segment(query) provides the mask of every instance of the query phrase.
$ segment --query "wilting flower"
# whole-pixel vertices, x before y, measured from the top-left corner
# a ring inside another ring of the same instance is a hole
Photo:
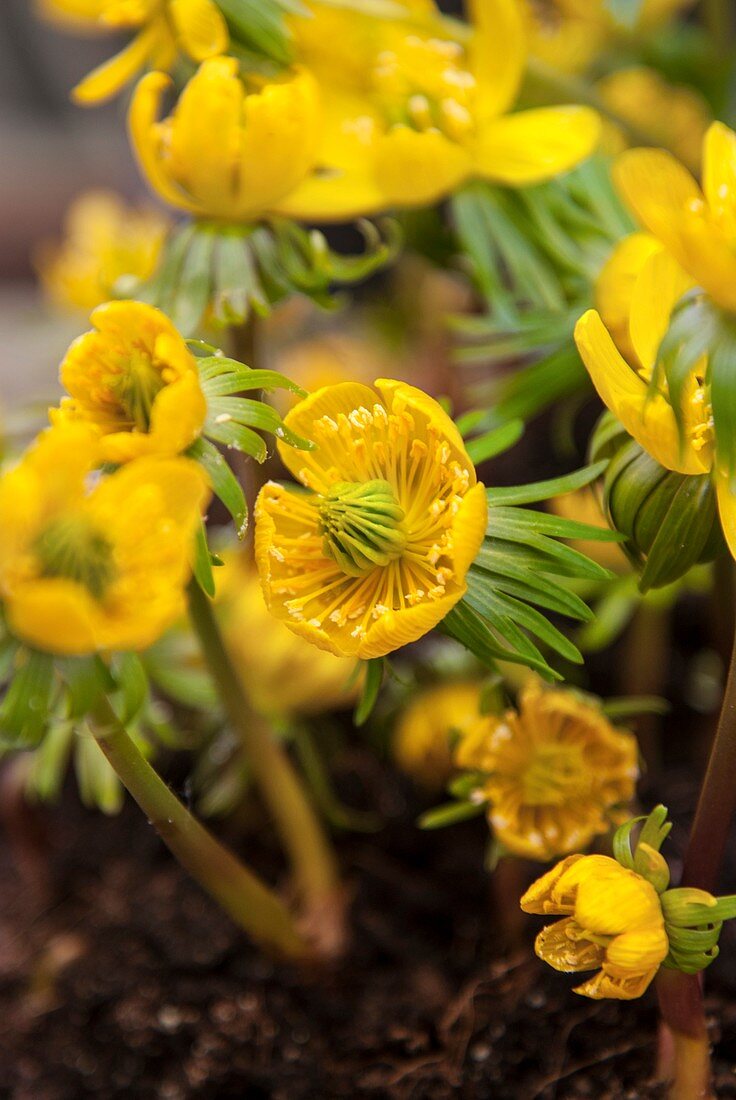
[[[396,725],[393,743],[393,754],[399,769],[428,789],[441,789],[454,771],[452,744],[454,736],[462,736],[478,721],[483,684],[478,681],[458,681],[439,684],[421,691],[403,709]]]
[[[614,165],[614,177],[620,191],[645,228],[661,243],[688,274],[695,285],[701,286],[714,302],[723,309],[736,312],[736,134],[721,123],[715,121],[708,130],[703,147],[703,191],[688,171],[669,152],[653,149],[635,149],[623,153]]]
[[[353,660],[322,651],[288,629],[269,612],[265,604],[258,574],[232,555],[225,554],[225,569],[218,570],[218,610],[227,644],[253,706],[263,714],[282,716],[318,714],[349,705],[355,698],[359,689]]]
[[[234,221],[248,221],[277,212],[296,187],[311,174],[317,162],[320,127],[319,100],[315,81],[305,70],[288,73],[280,80],[253,82],[249,88],[240,77],[237,58],[217,57],[204,62],[186,85],[170,116],[159,122],[162,99],[172,83],[163,72],[148,73],[137,86],[130,109],[129,123],[132,143],[140,165],[151,187],[168,203],[197,216]]]
[[[82,422],[99,434],[100,458],[104,462],[122,463],[144,455],[176,455],[186,449],[199,435],[206,416],[207,408],[194,359],[181,336],[166,316],[154,307],[138,302],[108,302],[94,310],[91,316],[94,329],[80,337],[71,345],[60,367],[61,382],[70,395],[51,414],[53,423]]]
[[[0,477],[0,593],[10,629],[20,638],[41,649],[62,654],[87,654],[102,650],[137,650],[151,645],[184,611],[183,589],[189,577],[194,533],[209,496],[205,475],[195,463],[186,459],[139,459],[106,478],[93,476],[100,457],[95,434],[81,424],[46,430],[16,466]]]
[[[544,688],[534,680],[521,693],[518,710],[508,710],[504,715],[484,715],[458,743],[454,757],[457,768],[480,773],[475,796],[488,802],[488,820],[498,841],[512,854],[545,861],[589,844],[595,836],[607,830],[618,808],[632,798],[638,773],[636,739],[629,733],[614,728],[598,707],[580,700],[570,691]]]
[[[279,443],[282,461],[308,491],[269,482],[261,491],[256,506],[256,558],[268,607],[278,618],[322,648],[338,654],[369,658],[379,657],[420,638],[440,622],[466,591],[465,576],[485,536],[487,500],[455,425],[435,401],[417,389],[400,382],[379,379],[373,389],[353,382],[326,387],[300,403],[285,419],[286,426],[317,444],[313,452],[298,452]]]
[[[521,906],[527,913],[563,915],[564,919],[546,927],[536,938],[535,952],[554,969],[567,973],[597,970],[595,975],[576,988],[575,992],[593,999],[608,998],[626,1000],[637,998],[645,992],[668,953],[669,945],[660,898],[653,885],[641,875],[606,856],[574,854],[568,857],[534,883],[521,899]]]
[[[323,98],[324,122],[319,174],[309,179],[281,206],[285,213],[317,219],[332,220],[374,212],[392,206],[412,206],[437,201],[471,178],[478,177],[516,186],[548,179],[573,167],[593,151],[599,136],[599,117],[586,107],[557,107],[507,114],[517,95],[526,59],[523,20],[517,0],[476,0],[469,5],[474,20],[466,35],[458,31],[458,25],[442,18],[432,2],[412,4],[407,19],[356,19],[353,12],[335,13],[328,5],[312,4],[312,18],[292,19],[298,55],[317,77]]]
[[[86,105],[100,102],[116,94],[144,68],[171,69],[182,52],[196,63],[222,53],[228,48],[229,36],[225,19],[214,0],[38,0],[42,11],[48,18],[74,29],[115,32],[126,31],[136,32],[133,40],[124,50],[89,74],[72,92],[75,101]]]
[[[637,132],[647,133],[652,139],[671,151],[692,170],[699,170],[703,140],[712,118],[706,100],[690,87],[671,84],[653,69],[640,66],[615,71],[597,82],[596,88],[603,102],[617,118],[628,124]],[[604,129],[604,147],[617,154],[627,145],[625,130],[610,122]]]
[[[123,276],[143,281],[153,275],[169,225],[169,220],[153,209],[137,209],[130,207],[114,192],[92,191],[79,196],[66,215],[64,239],[58,244],[46,244],[39,250],[37,265],[43,287],[51,299],[58,305],[68,309],[88,312],[112,297],[115,286]]]

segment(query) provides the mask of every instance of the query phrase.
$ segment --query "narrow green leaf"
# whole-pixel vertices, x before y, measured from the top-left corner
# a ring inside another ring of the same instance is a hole
[[[114,690],[115,682],[108,668],[98,655],[88,657],[64,658],[57,662],[61,677],[66,685],[68,693],[68,718],[73,719],[82,718],[92,711],[100,698]]]
[[[14,748],[35,746],[40,740],[49,720],[54,677],[53,658],[48,654],[33,650],[25,649],[20,651],[19,661],[0,707],[0,743]]]
[[[365,679],[361,696],[354,713],[354,724],[359,727],[363,725],[372,712],[378,697],[384,674],[384,658],[378,658],[366,661]]]
[[[608,464],[607,460],[603,460],[567,475],[549,480],[516,487],[487,489],[488,505],[493,508],[503,505],[512,506],[539,502],[575,491],[592,483],[604,472]]]
[[[464,802],[460,801],[443,805],[422,814],[418,820],[419,827],[426,830],[436,829],[466,821],[484,814],[486,807],[484,803]]]
[[[524,433],[524,423],[520,420],[513,420],[506,424],[491,430],[469,441],[466,445],[467,452],[473,463],[477,465],[507,451],[517,443]]]
[[[121,706],[119,716],[121,721],[126,727],[135,721],[140,715],[147,702],[149,695],[148,677],[139,655],[132,653],[120,654],[116,659],[114,669],[115,679],[119,689]]]
[[[215,594],[215,583],[208,544],[206,528],[203,521],[198,528],[195,540],[194,575],[202,590],[212,599]]]
[[[235,524],[239,537],[243,537],[247,526],[248,512],[244,491],[225,458],[212,443],[201,437],[188,449],[187,454],[199,462],[208,473],[214,492],[228,510]]]

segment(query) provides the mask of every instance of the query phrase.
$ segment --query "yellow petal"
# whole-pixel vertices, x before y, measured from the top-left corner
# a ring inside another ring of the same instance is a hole
[[[689,204],[702,202],[702,193],[690,173],[670,154],[662,150],[648,149],[635,149],[624,152],[613,164],[613,177],[619,191],[642,224],[668,248],[679,262],[686,266],[679,239],[679,227],[683,212]]]
[[[600,136],[600,118],[594,111],[584,107],[556,107],[527,110],[489,122],[481,127],[478,138],[475,162],[476,171],[483,177],[493,181],[517,186],[543,181],[571,169],[594,151]]]
[[[672,311],[679,300],[694,285],[692,279],[666,251],[660,249],[652,252],[643,263],[636,279],[631,302],[630,335],[635,352],[647,378],[651,378],[661,343],[668,330]]]
[[[585,858],[579,854],[573,854],[565,858],[534,882],[520,899],[520,905],[523,911],[534,914],[545,915],[553,913],[572,913],[574,909],[574,900],[557,907],[554,898],[554,888],[565,873],[576,863]]]
[[[659,966],[669,952],[669,943],[665,931],[661,908],[658,902],[658,912],[646,926],[630,930],[614,937],[607,949],[606,970],[611,973],[619,973],[623,975],[633,972],[648,971]]]
[[[128,125],[131,143],[140,167],[149,184],[165,202],[191,213],[198,213],[197,204],[178,187],[171,177],[162,160],[158,118],[164,94],[172,87],[172,80],[164,73],[154,72],[145,75],[139,82],[132,97],[128,117]]]
[[[438,129],[419,132],[404,125],[396,125],[385,135],[376,140],[374,168],[377,186],[384,198],[385,205],[413,206],[436,202],[460,185],[470,175],[472,164],[471,156],[466,148],[446,137]]]
[[[97,604],[83,586],[73,581],[57,578],[46,578],[22,584],[6,601],[5,608],[11,630],[19,637],[42,650],[67,655],[89,654],[98,650],[102,642]]]
[[[682,450],[674,410],[660,393],[650,394],[646,383],[623,359],[597,313],[589,309],[577,323],[575,331],[576,344],[593,383],[604,404],[609,408],[638,443],[657,461],[670,470],[688,474],[699,474],[703,472],[703,466],[696,452],[686,444]]]
[[[602,970],[581,985],[574,988],[573,992],[594,1000],[605,999],[632,1000],[642,996],[656,975],[659,966],[646,971],[629,973],[624,977],[618,974],[611,974],[604,965]]]
[[[389,610],[368,627],[367,633],[356,646],[356,655],[362,659],[371,659],[386,655],[401,647],[418,640],[439,624],[464,594],[466,588],[458,586],[456,590],[438,599],[424,602],[399,610]]]
[[[453,551],[453,566],[456,576],[462,578],[476,557],[481,546],[486,533],[488,515],[487,500],[485,486],[479,483],[472,487],[462,499],[452,527]]]
[[[73,89],[71,95],[74,102],[83,106],[95,105],[114,96],[145,67],[155,46],[156,33],[154,28],[148,27],[141,31],[125,49],[95,69]]]
[[[605,955],[603,948],[584,939],[579,938],[580,928],[574,918],[568,917],[543,929],[537,936],[535,942],[535,953],[555,970],[568,973],[595,969],[603,963]]]
[[[469,0],[469,13],[472,24],[472,32],[468,48],[469,66],[477,82],[477,106],[479,118],[484,121],[501,114],[511,106],[516,98],[526,62],[526,40],[522,5],[516,0]]]
[[[731,487],[731,479],[728,474],[714,470],[715,483],[716,487],[720,521],[725,539],[732,556],[736,560],[736,496]]]
[[[213,0],[169,0],[169,10],[183,50],[194,60],[199,62],[226,51],[229,44],[229,35],[225,19]]]
[[[726,206],[732,206],[736,192],[736,133],[720,122],[713,122],[709,128],[705,138],[703,164],[703,189],[711,209],[717,211]]]
[[[627,360],[636,366],[636,356],[630,334],[630,318],[634,297],[634,288],[642,267],[648,258],[662,247],[654,237],[645,233],[632,233],[617,244],[598,275],[595,290],[595,304],[604,324],[611,334],[617,346]]]
[[[411,410],[418,412],[423,419],[436,430],[438,434],[448,442],[455,452],[454,457],[468,469],[471,486],[476,482],[475,470],[466,450],[464,442],[454,422],[437,401],[420,389],[401,381],[382,378],[376,380],[375,385],[387,407],[407,407]]]

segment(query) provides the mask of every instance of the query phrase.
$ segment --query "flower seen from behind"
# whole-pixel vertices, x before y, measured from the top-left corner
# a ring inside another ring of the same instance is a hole
[[[0,523],[4,532],[0,552],[0,594],[11,631],[34,647],[58,654],[81,655],[104,650],[139,650],[152,644],[185,610],[184,587],[190,575],[194,534],[210,495],[205,476],[196,463],[184,458],[137,460],[106,478],[95,474],[100,451],[95,433],[79,423],[46,430],[16,466],[0,477]]]
[[[512,709],[501,715],[483,715],[457,744],[455,758],[456,768],[479,774],[475,797],[487,802],[488,819],[496,839],[512,854],[546,861],[590,844],[596,835],[606,832],[615,816],[632,799],[638,774],[636,739],[630,733],[614,728],[598,707],[581,700],[571,691],[545,688],[533,680],[521,693],[518,710]]]
[[[262,490],[257,501],[256,558],[266,601],[273,614],[317,645],[336,654],[365,658],[380,657],[421,637],[438,624],[466,592],[465,577],[485,534],[487,501],[456,427],[437,403],[418,389],[396,381],[378,380],[374,389],[353,382],[326,387],[300,403],[285,419],[286,426],[314,442],[315,450],[299,453],[279,442],[281,458],[303,488],[269,483]]]
[[[546,915],[561,915],[563,919],[543,929],[536,938],[535,952],[554,969],[568,973],[595,970],[595,974],[574,991],[593,999],[609,998],[627,1000],[642,996],[670,950],[660,898],[653,885],[644,877],[607,856],[574,854],[569,856],[534,883],[520,900],[524,912]]]
[[[207,412],[206,401],[201,389],[195,360],[175,327],[161,311],[144,303],[128,301],[106,303],[93,311],[91,318],[94,329],[74,341],[61,364],[60,379],[69,394],[51,414],[53,423],[84,423],[99,435],[101,461],[119,464],[144,455],[176,455],[185,450],[200,434]]]

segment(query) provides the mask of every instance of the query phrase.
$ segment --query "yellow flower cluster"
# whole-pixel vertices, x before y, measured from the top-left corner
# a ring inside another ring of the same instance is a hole
[[[536,680],[529,683],[521,693],[518,710],[480,717],[457,744],[454,756],[457,769],[480,773],[475,796],[488,803],[488,820],[498,841],[511,853],[531,859],[548,860],[589,844],[595,836],[608,830],[610,824],[632,798],[638,774],[638,749],[633,735],[613,727],[598,708],[579,699],[570,690],[546,689]]]
[[[377,658],[420,638],[440,622],[465,593],[465,576],[485,536],[487,499],[455,425],[436,402],[416,388],[397,381],[379,380],[373,389],[354,382],[325,387],[296,406],[284,419],[287,427],[316,443],[313,452],[299,452],[278,443],[283,463],[307,491],[270,482],[261,490],[256,507],[256,558],[267,604],[273,614],[296,632],[334,654],[364,658]]]
[[[565,918],[547,927],[538,935],[535,946],[537,954],[554,969],[567,973],[594,970],[596,974],[576,988],[575,992],[593,999],[609,998],[627,1000],[642,996],[670,950],[660,898],[653,885],[642,876],[606,856],[574,854],[568,857],[532,885],[521,899],[522,909],[528,913],[561,915]]]
[[[422,691],[403,709],[396,726],[393,742],[393,756],[399,768],[427,790],[440,790],[455,771],[452,746],[453,736],[463,737],[478,721],[483,685],[479,680],[464,680],[438,684]]]

